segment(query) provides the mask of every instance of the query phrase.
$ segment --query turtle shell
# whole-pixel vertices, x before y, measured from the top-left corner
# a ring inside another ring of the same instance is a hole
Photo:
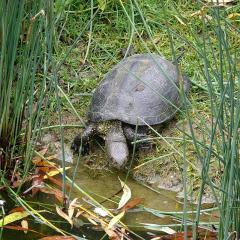
[[[109,120],[119,120],[134,125],[143,125],[147,124],[152,125],[159,124],[172,118],[179,109],[180,105],[179,82],[183,80],[184,91],[187,93],[190,85],[188,79],[179,74],[176,66],[169,61],[158,55],[152,54],[136,54],[121,61],[109,71],[96,89],[93,95],[88,115],[90,122],[99,122]]]

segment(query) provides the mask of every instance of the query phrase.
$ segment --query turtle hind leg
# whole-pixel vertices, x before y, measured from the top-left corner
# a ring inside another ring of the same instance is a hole
[[[74,153],[79,153],[80,148],[81,150],[81,154],[84,155],[88,154],[89,152],[89,140],[92,135],[94,135],[95,131],[95,124],[91,123],[84,129],[84,130],[82,134],[77,135],[74,139],[71,145],[71,149],[72,149]]]

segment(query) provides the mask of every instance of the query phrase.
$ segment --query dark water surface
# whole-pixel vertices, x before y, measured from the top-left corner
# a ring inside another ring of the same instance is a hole
[[[92,171],[81,165],[76,175],[75,183],[93,196],[98,201],[103,201],[103,197],[108,198],[115,195],[121,188],[119,178],[120,177],[122,181],[126,178],[123,172],[108,172],[103,174],[99,170],[99,174],[91,172]],[[144,199],[142,204],[143,206],[163,211],[182,211],[182,206],[176,199],[176,194],[172,192],[161,190],[157,193],[140,184],[132,179],[128,178],[127,183],[132,193],[132,198],[136,197]],[[122,220],[133,231],[140,235],[144,239],[150,239],[149,232],[154,232],[143,228],[142,223],[166,224],[171,223],[170,218],[160,218],[146,212],[133,212],[129,211]],[[54,224],[70,233],[83,238],[84,236],[88,239],[100,239],[104,236],[103,232],[93,230],[92,225],[86,220],[86,225],[78,227],[76,226],[71,229],[69,224],[56,215],[48,214],[42,214],[48,219],[55,221]],[[44,236],[38,234],[29,232],[26,234],[21,231],[19,231],[4,229],[2,239],[7,240],[15,239],[20,240],[26,239],[27,240],[40,238]],[[50,195],[40,193],[37,198],[28,200],[30,205],[31,203],[34,209],[44,209],[40,204],[41,202],[46,208],[47,204],[55,209],[55,199]],[[48,236],[53,235],[59,235],[59,234],[46,225],[37,222],[29,217],[29,227]],[[74,189],[71,195],[71,199],[75,198],[82,199],[83,195],[78,190]],[[102,204],[108,208],[112,209],[117,208],[117,202],[106,202]],[[118,201],[121,199],[114,196],[113,200]],[[13,207],[8,204],[9,211]],[[136,236],[132,239],[141,239]],[[38,202],[37,204],[32,204],[33,201]],[[122,192],[117,196],[121,197]],[[103,239],[108,239],[107,237]]]

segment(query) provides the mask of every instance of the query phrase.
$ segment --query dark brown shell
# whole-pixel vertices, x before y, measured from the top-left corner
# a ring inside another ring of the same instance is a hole
[[[106,75],[104,79],[96,89],[93,95],[89,113],[89,120],[93,122],[97,122],[109,120],[118,120],[135,125],[145,125],[145,121],[150,125],[159,124],[172,118],[180,107],[179,82],[183,79],[184,90],[187,94],[190,85],[188,79],[178,74],[177,67],[167,60],[158,55],[152,54],[136,54],[121,61],[111,70]]]

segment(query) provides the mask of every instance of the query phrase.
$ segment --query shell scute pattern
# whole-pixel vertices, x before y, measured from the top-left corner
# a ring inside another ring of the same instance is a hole
[[[121,61],[111,70],[107,74],[94,93],[90,107],[89,116],[90,121],[95,122],[110,120],[118,120],[135,125],[144,125],[146,124],[138,120],[141,119],[151,125],[159,124],[173,117],[180,106],[179,85],[179,79],[182,79],[178,72],[176,67],[171,62],[166,60],[160,56],[153,54],[136,54]],[[183,77],[185,90],[187,93],[189,83],[187,78]]]

